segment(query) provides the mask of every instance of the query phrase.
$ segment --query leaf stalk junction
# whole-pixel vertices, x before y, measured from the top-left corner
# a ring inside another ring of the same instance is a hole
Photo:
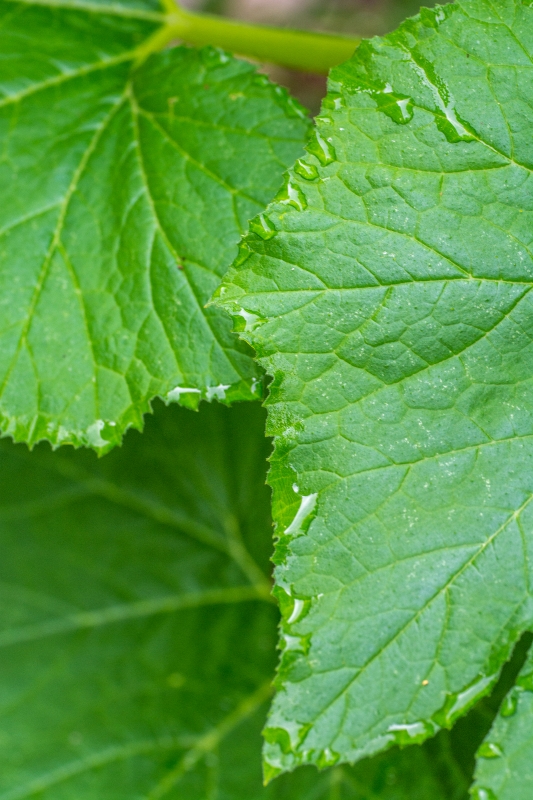
[[[360,40],[353,37],[256,25],[228,19],[213,15],[191,12],[183,9],[172,0],[163,0],[164,14],[162,27],[140,48],[138,61],[142,61],[153,52],[161,49],[174,40],[181,40],[197,46],[212,45],[261,61],[266,61],[297,70],[318,73],[326,73],[333,67],[345,61],[351,57]]]

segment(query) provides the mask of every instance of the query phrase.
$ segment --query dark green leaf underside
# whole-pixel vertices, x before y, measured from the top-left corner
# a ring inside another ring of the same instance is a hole
[[[284,614],[278,688],[265,738],[268,775],[305,763],[351,762],[400,742],[416,742],[449,725],[492,686],[518,635],[532,626],[533,468],[533,253],[531,249],[533,222],[533,9],[517,0],[467,0],[418,15],[387,37],[363,43],[350,62],[332,71],[330,90],[306,158],[297,163],[277,202],[256,222],[219,294],[221,304],[234,313],[243,339],[252,342],[262,365],[274,378],[269,399],[269,430],[277,443],[270,474],[279,537],[276,578]]]
[[[428,743],[428,747],[397,750],[351,768],[341,767],[319,774],[310,766],[263,788],[261,777],[261,736],[274,667],[278,612],[269,595],[268,558],[271,546],[269,494],[264,484],[268,444],[264,437],[264,412],[252,404],[237,408],[203,407],[199,416],[179,408],[158,409],[142,436],[130,432],[122,448],[98,461],[92,453],[61,450],[53,454],[42,444],[30,455],[22,445],[0,444],[0,479],[3,489],[0,505],[0,800],[103,800],[355,800],[460,800],[468,783],[469,759],[485,731],[474,718],[468,728],[466,746],[447,738]]]
[[[268,492],[263,484],[267,450],[262,409],[250,404],[233,411],[214,404],[197,415],[179,408],[162,409],[147,421],[145,434],[130,433],[123,447],[100,461],[92,453],[61,450],[53,454],[43,444],[30,454],[24,446],[3,442],[0,451],[0,472],[4,489],[0,511],[1,566],[0,697],[1,710],[0,796],[3,800],[39,796],[44,800],[167,797],[200,800],[213,796],[246,800],[261,796],[260,739],[275,652],[276,610],[269,597],[268,564],[270,521]]]
[[[224,312],[204,307],[236,251],[236,244],[247,223],[275,194],[286,166],[299,154],[307,128],[306,117],[286,93],[256,74],[252,67],[215,50],[173,49],[138,62],[159,23],[138,17],[139,4],[100,14],[94,4],[56,7],[1,1],[0,6],[0,184],[0,429],[18,440],[89,445],[102,451],[119,442],[126,427],[139,426],[153,396],[197,406],[200,398],[225,400],[250,399],[260,394],[260,374],[245,343],[236,344]]]

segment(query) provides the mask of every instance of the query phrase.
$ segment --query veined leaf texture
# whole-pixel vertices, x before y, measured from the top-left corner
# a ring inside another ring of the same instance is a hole
[[[278,537],[276,583],[283,611],[277,692],[266,730],[265,761],[269,777],[308,762],[321,766],[360,759],[395,745],[420,742],[452,723],[492,687],[520,634],[532,627],[533,467],[533,255],[531,248],[533,225],[533,7],[518,0],[464,0],[421,13],[388,36],[362,43],[350,61],[332,71],[328,94],[307,154],[290,172],[284,192],[260,219],[243,243],[239,259],[219,291],[219,302],[234,313],[242,339],[251,342],[272,381],[268,403],[268,432],[276,438],[271,474]],[[500,797],[496,779],[477,790],[479,800]],[[531,781],[517,796],[530,797]]]
[[[472,792],[473,800],[523,800],[530,797],[533,790],[533,729],[531,724],[533,716],[533,660],[530,655],[518,677],[516,686],[511,690],[502,704],[499,715],[478,752],[478,766],[476,772],[476,780]]]
[[[357,800],[361,797],[384,800],[451,800],[447,785],[442,779],[451,747],[466,762],[467,774],[452,786],[466,789],[469,761],[486,732],[482,715],[469,721],[467,744],[444,739],[425,748],[410,748],[356,765],[319,773],[310,766],[262,787],[261,735],[272,690],[278,613],[270,593],[271,518],[269,493],[265,485],[266,459],[271,446],[264,436],[264,412],[256,403],[230,407],[203,404],[199,414],[160,403],[143,434],[128,432],[123,446],[98,461],[94,453],[63,448],[54,454],[42,443],[31,454],[23,444],[0,443],[0,551],[0,799],[5,800],[103,800],[160,800]]]
[[[298,104],[249,65],[213,48],[174,47],[156,54],[165,15],[156,3],[0,2],[0,429],[19,442],[86,445],[103,454],[141,423],[155,396],[197,408],[200,400],[257,400],[264,369],[271,377],[267,430],[276,442],[270,472],[277,537],[275,594],[281,605],[281,658],[263,752],[267,779],[305,764],[329,769],[320,775],[309,765],[263,789],[260,782],[259,735],[270,693],[277,616],[269,592],[269,498],[264,486],[263,416],[257,407],[160,410],[144,437],[131,433],[124,449],[97,463],[94,455],[2,444],[3,499],[0,507],[2,623],[0,646],[6,650],[0,693],[4,719],[0,800],[108,797],[189,800],[368,800],[463,800],[471,771],[471,755],[456,759],[456,737],[480,743],[473,797],[478,800],[531,800],[533,759],[531,658],[526,661],[506,696],[492,728],[470,715],[452,735],[446,729],[493,689],[516,642],[533,626],[531,546],[533,525],[532,240],[533,7],[518,0],[467,0],[423,12],[386,37],[363,42],[351,60],[333,71],[325,104],[305,154],[282,181],[283,171],[302,153],[309,122]],[[241,339],[232,335],[226,310],[208,304],[254,215],[231,272],[217,293],[218,304],[233,313]]]
[[[308,123],[303,109],[250,65],[214,49],[172,48],[145,58],[163,26],[164,14],[155,3],[14,2],[0,2],[0,184],[0,428],[19,442],[86,445],[103,452],[120,442],[125,428],[140,426],[154,396],[196,407],[200,399],[255,399],[261,394],[260,375],[247,346],[234,339],[226,313],[204,307],[235,254],[240,234],[280,187],[283,170],[301,153]]]

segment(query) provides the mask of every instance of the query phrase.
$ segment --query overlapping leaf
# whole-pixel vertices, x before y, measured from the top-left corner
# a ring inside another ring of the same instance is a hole
[[[533,659],[530,655],[518,679],[517,684],[506,697],[500,710],[500,714],[478,752],[478,766],[476,772],[476,782],[472,791],[472,797],[477,800],[525,800],[533,795]]]
[[[30,454],[25,446],[3,441],[0,456],[3,490],[0,512],[1,566],[0,701],[1,715],[0,798],[119,798],[177,796],[204,800],[213,784],[226,787],[222,796],[232,796],[232,786],[260,788],[259,729],[268,697],[277,611],[269,600],[269,581],[262,568],[268,556],[269,498],[264,486],[264,459],[268,449],[259,408],[246,404],[237,415],[218,405],[196,415],[172,407],[148,421],[146,434],[131,434],[124,447],[99,462],[93,453],[62,450],[53,454],[43,445]],[[239,760],[239,751],[255,731],[256,758]]]
[[[257,220],[219,294],[220,302],[234,313],[243,338],[251,342],[273,380],[269,402],[269,431],[277,438],[271,473],[279,538],[276,579],[284,615],[278,690],[265,734],[268,776],[309,761],[320,765],[356,760],[398,742],[418,742],[451,723],[492,686],[519,633],[532,625],[533,469],[533,254],[531,250],[533,223],[533,8],[517,0],[466,0],[422,13],[389,36],[364,43],[349,62],[333,71],[328,97],[307,157],[296,164],[277,202]]]
[[[3,0],[0,5],[0,299],[0,429],[21,441],[84,444],[103,450],[118,442],[129,425],[139,427],[154,395],[196,406],[201,397],[231,400],[257,397],[259,373],[244,344],[236,344],[223,311],[203,308],[236,251],[239,236],[280,187],[282,171],[300,153],[307,126],[304,113],[287,95],[250,66],[218,51],[175,48],[145,59],[164,31],[164,16],[152,2],[118,4],[18,2]]]
[[[3,488],[0,505],[0,800],[40,797],[44,800],[121,800],[167,798],[177,800],[439,800],[463,795],[465,777],[445,741],[439,748],[399,750],[352,768],[339,767],[322,775],[307,767],[267,788],[262,788],[260,731],[265,718],[274,667],[277,612],[269,593],[269,553],[271,545],[269,494],[264,485],[268,445],[263,435],[265,414],[255,405],[238,408],[204,407],[198,416],[177,408],[159,409],[142,436],[130,433],[122,449],[99,461],[89,452],[60,451],[53,454],[42,445],[29,455],[24,446],[3,442],[0,448],[0,478]],[[483,736],[474,725],[468,734],[472,752]]]

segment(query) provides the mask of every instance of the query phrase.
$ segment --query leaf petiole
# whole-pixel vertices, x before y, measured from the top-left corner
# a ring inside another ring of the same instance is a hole
[[[359,43],[359,39],[337,35],[260,26],[227,19],[217,16],[186,11],[175,4],[174,0],[162,0],[166,13],[165,24],[141,49],[138,60],[144,60],[150,53],[161,49],[174,40],[179,39],[198,46],[211,44],[242,55],[303,71],[322,73],[350,58]]]

